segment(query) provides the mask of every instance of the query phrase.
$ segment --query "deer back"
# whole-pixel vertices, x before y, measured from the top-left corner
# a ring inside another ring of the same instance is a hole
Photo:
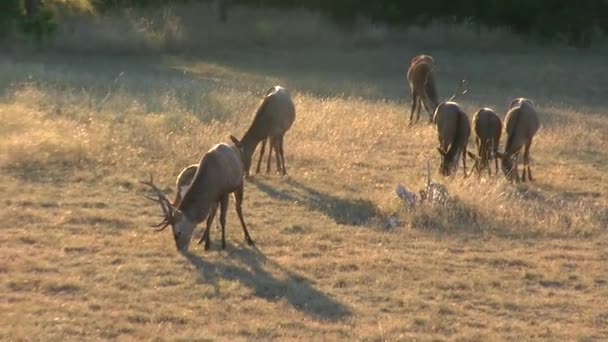
[[[498,115],[492,109],[488,108],[483,108],[476,112],[473,118],[472,123],[476,137],[478,137],[482,142],[486,142],[491,140],[498,144],[501,135],[503,126],[502,121]]]
[[[418,95],[427,99],[432,103],[428,103],[435,109],[439,103],[434,73],[434,65],[423,59],[411,65],[407,73],[407,78],[410,84],[410,86]]]
[[[534,102],[532,100],[525,98],[520,98],[522,97],[514,99],[510,103],[508,109],[511,109],[517,106],[519,106],[523,103],[527,103],[529,105],[534,106]]]
[[[201,210],[201,208],[208,208],[210,204],[216,202],[224,195],[232,192],[239,187],[243,185],[243,179],[244,173],[242,164],[239,153],[236,149],[226,144],[222,143],[214,146],[202,157],[198,165],[198,169],[189,189],[184,196],[178,208],[188,216],[193,222],[200,222],[206,218],[205,210]]]
[[[468,117],[457,103],[453,102],[443,102],[438,107],[435,113],[434,122],[436,124],[442,158],[440,169],[444,175],[449,175],[458,162],[461,154],[466,148],[471,131],[470,123]]]
[[[248,133],[255,136],[264,137],[284,134],[292,125],[295,119],[295,106],[288,90],[279,86],[275,86],[274,89],[269,89],[261,104],[256,112]]]
[[[413,57],[410,64],[411,65],[423,61],[432,65],[436,64],[435,63],[434,59],[432,56],[424,54],[423,54]]]
[[[507,142],[505,146],[505,154],[509,156],[515,153],[534,136],[540,127],[540,122],[536,111],[531,101],[524,99],[518,99],[519,101],[507,112],[505,119],[505,128],[507,136]]]
[[[438,107],[435,113],[434,122],[436,123],[437,131],[440,143],[445,144],[445,147],[455,144],[463,145],[463,143],[469,139],[471,129],[469,121],[467,116],[458,104],[454,102],[443,102]]]

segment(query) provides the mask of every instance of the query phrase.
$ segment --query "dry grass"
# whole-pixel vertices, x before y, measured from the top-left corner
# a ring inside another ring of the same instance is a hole
[[[488,48],[463,51],[416,41],[402,46],[376,39],[373,46],[355,44],[358,36],[334,31],[319,18],[310,27],[303,24],[314,15],[291,13],[282,17],[256,12],[230,30],[206,33],[205,44],[217,47],[201,55],[164,53],[153,56],[73,55],[54,53],[0,56],[0,136],[0,188],[4,196],[0,219],[0,340],[131,339],[266,340],[600,340],[608,338],[608,239],[607,120],[606,80],[595,76],[608,73],[604,60],[592,51],[582,55],[561,47],[510,52],[493,45],[492,39],[476,42]],[[138,180],[152,172],[169,193],[177,173],[215,143],[227,140],[228,133],[243,134],[265,88],[279,82],[294,91],[298,117],[285,142],[289,178],[261,175],[246,184],[245,217],[258,248],[245,247],[235,214],[228,214],[228,250],[220,252],[217,231],[212,231],[212,250],[205,253],[197,246],[186,256],[176,253],[170,233],[153,234],[146,225],[155,221],[159,209],[143,199]],[[406,210],[392,192],[398,182],[416,190],[424,185],[427,159],[437,170],[436,136],[430,125],[406,126],[409,105],[404,80],[405,63],[420,50],[437,56],[439,91],[445,97],[464,75],[470,82],[470,94],[461,101],[468,114],[485,105],[504,113],[509,98],[528,95],[538,104],[543,126],[532,148],[534,184],[510,185],[500,177],[444,178],[434,175],[458,199],[446,208]],[[260,33],[246,27],[277,26],[296,22],[279,37],[303,36],[310,49],[289,50],[294,42],[245,43]],[[96,43],[97,30],[72,49],[86,52],[108,43],[104,38],[141,39],[109,32]],[[386,229],[390,217],[397,217],[402,227]],[[93,28],[107,27],[108,21],[100,16]],[[318,27],[329,31],[318,42]],[[70,40],[59,37],[58,48]]]

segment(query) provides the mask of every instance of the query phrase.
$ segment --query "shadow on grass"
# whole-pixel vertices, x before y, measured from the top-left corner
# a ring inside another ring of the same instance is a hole
[[[221,290],[218,284],[220,279],[236,281],[253,290],[254,296],[270,301],[277,301],[284,299],[294,308],[318,320],[329,321],[337,321],[345,319],[352,315],[348,307],[313,287],[311,281],[305,277],[288,270],[266,258],[257,248],[239,248],[227,243],[226,251],[230,262],[213,263],[205,260],[197,255],[188,252],[183,255],[197,268],[203,281],[213,285],[217,295]],[[280,279],[274,276],[266,269],[273,267],[285,275]]]
[[[364,225],[377,214],[375,205],[371,201],[363,199],[351,199],[343,198],[319,191],[319,190],[309,187],[291,179],[285,180],[290,189],[283,190],[279,190],[264,182],[254,178],[249,182],[260,190],[275,199],[292,202],[296,202],[310,210],[319,212],[335,221],[337,223],[357,226]]]

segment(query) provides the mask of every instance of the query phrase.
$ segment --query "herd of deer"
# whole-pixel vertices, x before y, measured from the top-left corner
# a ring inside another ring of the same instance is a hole
[[[412,93],[412,104],[410,116],[410,124],[412,124],[413,115],[417,108],[416,122],[419,120],[420,110],[423,105],[429,116],[430,123],[435,123],[440,145],[438,149],[441,156],[440,172],[445,176],[449,176],[457,166],[461,154],[463,163],[463,173],[466,178],[466,156],[469,155],[475,162],[473,167],[479,175],[486,168],[491,175],[490,163],[491,159],[495,160],[496,174],[498,170],[498,158],[501,162],[501,167],[507,178],[513,181],[520,181],[519,174],[517,168],[517,161],[520,151],[524,146],[522,181],[532,181],[532,177],[529,160],[529,153],[533,138],[540,127],[540,122],[534,104],[531,100],[523,98],[517,98],[510,103],[505,119],[505,129],[507,136],[504,152],[498,152],[499,144],[503,128],[503,123],[500,117],[490,108],[482,108],[475,113],[472,120],[477,148],[477,154],[466,150],[471,132],[471,124],[468,117],[458,103],[452,102],[458,91],[447,101],[439,103],[435,83],[433,71],[436,64],[432,56],[420,55],[413,58],[407,73],[407,77]]]
[[[289,91],[282,87],[276,86],[267,90],[250,126],[241,140],[230,135],[233,146],[223,143],[217,144],[203,155],[199,163],[188,166],[179,173],[176,183],[176,197],[172,202],[153,182],[152,175],[149,181],[140,181],[154,190],[155,196],[145,196],[160,205],[165,219],[155,226],[159,232],[171,225],[176,246],[180,252],[187,252],[195,227],[206,219],[206,228],[198,244],[205,242],[204,249],[208,250],[210,243],[210,229],[219,206],[223,250],[225,246],[225,231],[226,217],[230,194],[234,195],[236,209],[247,245],[253,245],[242,214],[242,205],[244,190],[244,178],[249,176],[252,156],[258,144],[262,143],[256,170],[259,174],[267,140],[270,146],[266,172],[270,170],[273,149],[275,154],[277,172],[287,175],[283,146],[284,136],[295,120],[295,107]],[[504,153],[497,150],[504,125],[500,118],[492,109],[483,108],[476,112],[472,120],[478,152],[472,153],[466,149],[471,132],[471,124],[467,115],[454,100],[456,93],[447,101],[439,103],[434,78],[435,61],[431,56],[421,55],[412,59],[407,74],[412,96],[410,123],[417,108],[416,122],[419,120],[421,106],[429,115],[429,122],[436,125],[440,145],[438,149],[441,157],[440,173],[447,176],[454,172],[462,155],[464,176],[466,177],[466,155],[470,156],[474,161],[473,169],[479,174],[486,168],[491,176],[490,161],[495,160],[496,174],[498,170],[498,159],[507,178],[513,181],[519,181],[517,162],[520,151],[524,146],[524,165],[522,180],[533,180],[529,163],[529,152],[533,137],[540,127],[538,116],[532,101],[524,98],[515,99],[510,103],[504,124],[507,137]]]

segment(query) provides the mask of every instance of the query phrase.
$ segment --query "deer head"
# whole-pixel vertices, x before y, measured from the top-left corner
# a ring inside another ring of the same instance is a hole
[[[163,219],[160,223],[152,225],[150,226],[157,228],[156,231],[159,232],[171,225],[176,247],[181,252],[185,252],[188,250],[193,232],[196,225],[191,221],[178,209],[172,206],[171,202],[161,190],[154,185],[152,175],[150,175],[150,181],[140,181],[141,183],[150,187],[154,192],[156,196],[144,196],[148,199],[158,203],[161,207]]]
[[[246,150],[245,144],[241,141],[237,139],[234,135],[231,134],[230,137],[231,140],[234,144],[236,148],[239,153],[239,156],[243,164],[244,169],[245,173],[245,177],[249,179],[250,175],[249,171],[251,164],[251,159],[252,161],[251,154],[254,152],[249,153]]]
[[[515,172],[514,167],[518,158],[519,152],[509,156],[505,153],[496,152],[497,157],[499,157],[501,161],[501,168],[504,174],[509,180],[514,181],[519,181],[519,175]]]
[[[475,153],[471,152],[472,151],[467,151],[467,155],[474,161],[472,169],[475,170],[478,175],[482,172],[484,168],[486,168],[488,163],[482,158]]]
[[[441,157],[440,168],[439,170],[441,175],[446,176],[450,176],[453,171],[456,167],[457,160],[457,156],[456,154],[456,158],[454,156],[450,156],[449,153],[438,147],[437,149],[440,154]],[[452,160],[456,159],[456,161]]]

